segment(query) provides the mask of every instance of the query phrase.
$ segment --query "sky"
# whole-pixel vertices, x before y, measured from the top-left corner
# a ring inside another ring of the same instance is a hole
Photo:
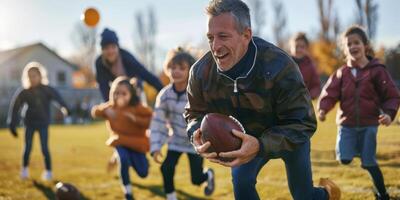
[[[206,23],[206,18],[204,9],[209,0],[70,0],[66,1],[44,0],[0,0],[0,51],[37,42],[42,42],[63,56],[68,57],[76,53],[77,48],[73,41],[74,28],[77,23],[81,23],[80,18],[81,13],[88,7],[94,7],[99,10],[101,19],[97,27],[99,35],[105,27],[111,28],[117,32],[121,46],[135,53],[134,42],[135,26],[134,19],[135,13],[146,11],[150,6],[154,7],[158,23],[157,46],[160,52],[164,52],[179,45],[186,44],[196,46],[205,41]],[[317,0],[282,0],[287,14],[287,34],[303,31],[313,37],[319,30]],[[400,0],[376,0],[379,4],[379,13],[377,33],[374,43],[378,46],[395,47],[400,41],[400,27],[399,23],[400,17],[395,15],[400,7]],[[347,26],[353,24],[355,13],[355,0],[334,0],[334,6],[337,10],[342,25]],[[262,37],[272,42],[272,28],[273,18],[271,4],[271,0],[264,0],[264,6],[267,13],[266,20],[266,25],[263,30]],[[159,55],[157,63],[161,63],[164,58]]]

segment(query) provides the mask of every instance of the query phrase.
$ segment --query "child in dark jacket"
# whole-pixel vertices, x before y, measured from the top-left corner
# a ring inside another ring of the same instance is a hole
[[[399,93],[385,66],[376,59],[372,58],[372,52],[370,48],[370,43],[364,30],[358,26],[353,26],[343,33],[343,48],[347,61],[346,65],[337,70],[329,79],[324,88],[319,100],[318,112],[320,121],[324,121],[326,113],[330,111],[339,100],[340,106],[337,115],[337,122],[339,126],[336,148],[336,155],[338,160],[343,164],[349,164],[355,156],[361,156],[362,167],[368,171],[372,178],[375,187],[377,191],[376,195],[377,199],[384,200],[388,200],[389,196],[385,188],[383,176],[376,160],[376,140],[378,125],[380,124],[388,126],[395,117],[400,103],[400,98]]]
[[[19,89],[15,94],[10,107],[8,122],[10,130],[14,137],[17,137],[17,133],[16,128],[19,122],[20,111],[25,104],[27,108],[24,119],[25,129],[25,139],[23,157],[23,166],[20,174],[22,179],[27,179],[29,176],[28,169],[29,161],[32,145],[33,135],[35,131],[39,131],[42,152],[44,157],[45,165],[45,171],[42,176],[42,179],[47,180],[51,180],[52,178],[50,153],[48,147],[48,128],[50,121],[50,104],[53,99],[61,105],[61,110],[65,116],[69,113],[66,104],[56,90],[48,85],[47,73],[44,67],[39,62],[29,62],[23,70],[22,81],[23,89]]]
[[[305,84],[310,93],[311,99],[316,99],[319,97],[321,90],[321,86],[319,77],[317,72],[316,67],[313,61],[309,55],[309,43],[308,39],[304,33],[300,32],[293,36],[290,42],[290,51],[291,55],[294,60],[298,65],[303,78]]]
[[[151,121],[152,111],[149,107],[143,105],[140,101],[136,87],[132,85],[128,79],[124,77],[117,77],[111,85],[109,96],[110,101],[93,107],[92,112],[92,117],[103,118],[107,120],[107,126],[110,132],[110,136],[106,143],[108,145],[114,147],[118,155],[120,167],[120,175],[125,196],[127,200],[133,199],[132,191],[129,176],[129,168],[133,167],[138,175],[143,178],[147,177],[149,165],[145,153],[149,151],[149,139],[146,133]]]

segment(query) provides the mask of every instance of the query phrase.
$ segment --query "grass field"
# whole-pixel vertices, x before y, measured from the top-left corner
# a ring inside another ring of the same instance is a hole
[[[55,180],[72,183],[80,189],[86,199],[124,199],[120,188],[117,170],[110,174],[106,173],[106,163],[112,153],[112,149],[103,144],[108,136],[104,123],[95,123],[91,125],[77,126],[50,126],[50,142]],[[19,179],[20,162],[22,150],[22,129],[18,129],[21,136],[17,139],[12,138],[6,129],[0,129],[0,200],[11,199],[27,199],[31,200],[54,199],[54,185],[56,181],[50,183],[41,181],[40,176],[43,169],[43,159],[41,154],[38,135],[35,135],[30,167],[31,179],[24,181]],[[336,134],[336,127],[333,112],[325,123],[319,123],[319,128],[312,140],[312,158],[314,177],[316,183],[320,177],[329,177],[337,182],[343,192],[343,199],[354,199],[373,200],[373,196],[371,182],[367,173],[360,168],[360,163],[358,159],[349,166],[340,166],[334,159],[334,150]],[[391,195],[400,200],[400,125],[393,125],[389,127],[380,127],[378,137],[378,159],[385,177],[387,186]],[[218,200],[233,199],[230,170],[227,168],[208,163],[205,165],[216,169],[216,184],[217,188],[213,196],[209,198],[204,198],[202,188],[196,187],[191,184],[186,157],[181,157],[175,179],[179,199],[214,199]],[[283,162],[279,160],[272,160],[262,170],[258,178],[257,188],[262,199],[290,199]],[[131,170],[131,179],[133,183],[133,191],[136,199],[163,199],[162,182],[158,164],[151,162],[150,175],[145,179],[140,179]]]

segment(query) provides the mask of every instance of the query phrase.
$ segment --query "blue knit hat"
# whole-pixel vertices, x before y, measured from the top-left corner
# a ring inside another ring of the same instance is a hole
[[[118,38],[115,32],[107,28],[105,28],[102,33],[101,36],[101,43],[100,43],[102,48],[103,48],[107,45],[110,44],[114,44],[118,45]]]

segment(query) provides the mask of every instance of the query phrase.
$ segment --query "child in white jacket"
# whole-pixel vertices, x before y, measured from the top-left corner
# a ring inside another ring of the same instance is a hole
[[[151,124],[151,135],[150,139],[151,143],[150,150],[153,157],[154,161],[161,164],[161,171],[163,176],[164,188],[165,193],[168,200],[173,200],[177,199],[175,191],[173,178],[175,173],[175,167],[182,153],[187,153],[190,164],[192,183],[198,185],[207,182],[204,192],[207,196],[211,195],[214,190],[214,173],[212,168],[203,173],[203,158],[197,155],[193,147],[190,143],[186,130],[186,123],[183,117],[184,108],[187,102],[187,97],[186,90],[190,67],[196,61],[190,54],[181,48],[177,48],[170,51],[167,56],[164,66],[165,72],[172,82],[161,90],[157,97],[153,118]],[[165,160],[161,162],[162,155],[161,148],[168,141],[168,151]]]

